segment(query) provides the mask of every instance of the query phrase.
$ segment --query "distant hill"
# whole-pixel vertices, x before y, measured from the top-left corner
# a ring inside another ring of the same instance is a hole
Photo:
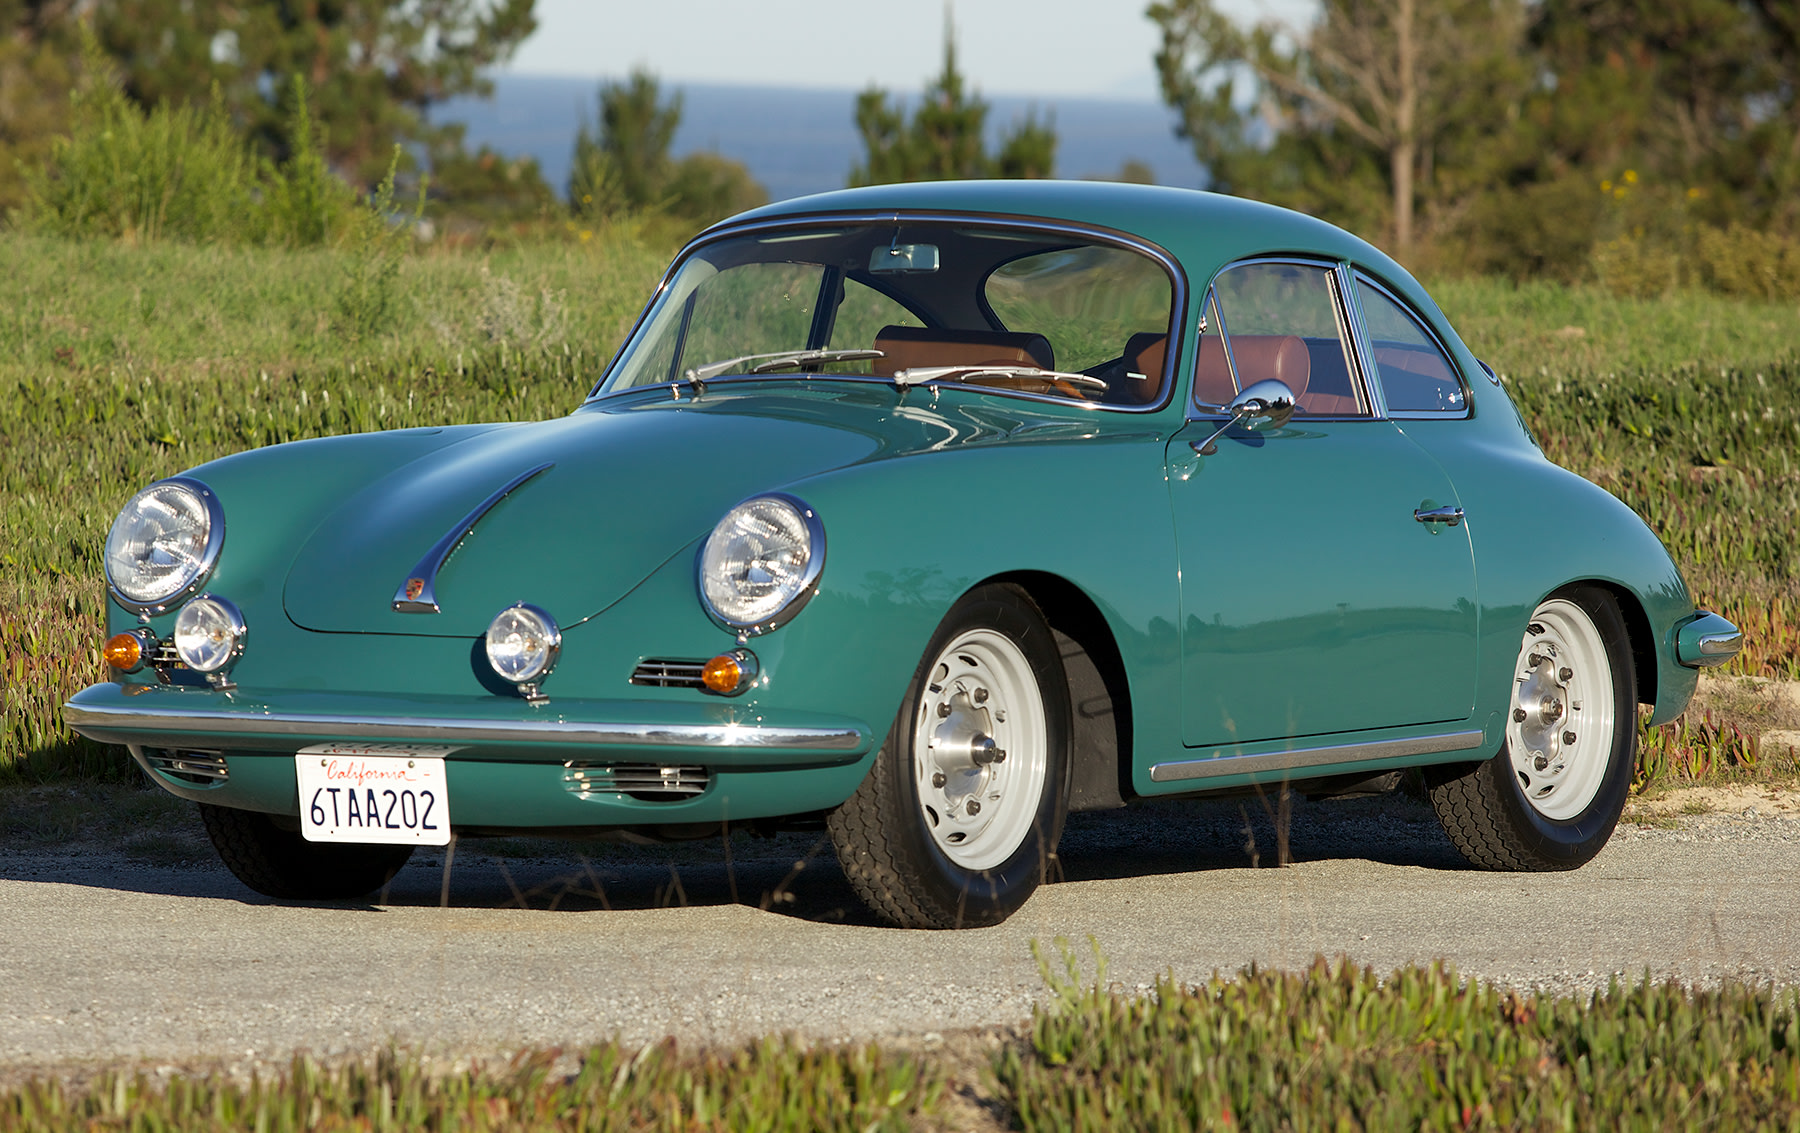
[[[666,84],[664,90],[684,93],[683,119],[672,148],[677,156],[696,150],[711,150],[742,162],[775,200],[842,187],[862,148],[852,122],[855,91],[795,89],[701,84]],[[1200,188],[1205,177],[1187,145],[1174,136],[1172,112],[1158,103],[1124,100],[1042,99],[996,96],[990,98],[989,129],[993,136],[1035,107],[1041,115],[1053,112],[1059,140],[1056,173],[1062,177],[1116,176],[1125,160],[1143,161],[1161,184]],[[597,79],[502,75],[491,100],[458,97],[443,104],[431,114],[435,122],[465,122],[470,150],[485,144],[503,155],[536,157],[546,179],[560,195],[565,186],[576,132],[584,115],[591,121],[596,113]]]

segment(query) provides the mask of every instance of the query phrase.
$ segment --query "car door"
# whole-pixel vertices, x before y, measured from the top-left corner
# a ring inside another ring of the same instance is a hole
[[[1468,525],[1451,523],[1458,501],[1446,472],[1382,413],[1378,388],[1364,381],[1364,353],[1355,338],[1349,276],[1330,264],[1260,260],[1235,266],[1218,276],[1208,301],[1187,424],[1168,444],[1166,463],[1179,551],[1184,745],[1218,747],[1467,719],[1474,704],[1477,604]],[[1227,422],[1220,408],[1243,388],[1271,377],[1291,387],[1297,410],[1285,427],[1260,431],[1227,427],[1210,456],[1198,449]]]

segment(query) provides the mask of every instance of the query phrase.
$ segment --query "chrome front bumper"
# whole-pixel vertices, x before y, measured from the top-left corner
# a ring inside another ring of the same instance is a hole
[[[849,719],[761,711],[732,704],[690,704],[650,701],[583,701],[562,699],[538,709],[522,701],[285,692],[263,696],[196,688],[108,685],[92,685],[64,704],[64,719],[73,730],[97,742],[158,747],[186,746],[289,752],[309,743],[348,740],[456,745],[474,756],[566,758],[579,749],[701,755],[714,766],[820,766],[848,763],[869,750],[875,740],[866,726]]]

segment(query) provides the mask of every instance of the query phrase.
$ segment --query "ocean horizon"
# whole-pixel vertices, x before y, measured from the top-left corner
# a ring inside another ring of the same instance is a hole
[[[864,154],[853,119],[857,91],[664,82],[664,95],[681,94],[683,114],[671,149],[675,156],[706,150],[742,162],[774,201],[841,188]],[[1174,135],[1175,113],[1160,103],[1132,99],[995,97],[985,96],[990,147],[1002,132],[1031,113],[1053,120],[1058,137],[1055,176],[1073,178],[1113,178],[1127,161],[1143,163],[1158,184],[1198,188],[1207,180],[1187,143]],[[535,157],[545,179],[560,197],[565,191],[576,135],[582,123],[596,121],[600,79],[498,74],[492,99],[458,97],[432,109],[433,123],[463,122],[469,151],[485,145],[507,157]]]

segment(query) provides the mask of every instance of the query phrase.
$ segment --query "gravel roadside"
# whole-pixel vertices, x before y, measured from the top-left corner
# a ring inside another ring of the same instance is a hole
[[[1790,911],[1800,875],[1800,814],[1784,792],[1755,788],[1638,812],[1596,862],[1570,874],[1508,875],[1468,871],[1424,805],[1405,796],[1295,804],[1287,838],[1293,865],[1280,870],[1276,823],[1258,800],[1170,803],[1071,818],[1059,864],[1062,876],[1002,927],[949,934],[879,928],[856,903],[819,836],[733,837],[729,865],[719,840],[663,849],[564,843],[463,843],[452,862],[444,907],[445,855],[418,855],[378,903],[273,904],[247,891],[217,864],[187,811],[105,844],[82,839],[0,852],[0,1078],[99,1065],[274,1067],[303,1050],[329,1058],[359,1056],[390,1042],[450,1062],[540,1045],[573,1049],[604,1038],[720,1043],[783,1030],[822,1040],[870,1038],[927,1046],[978,1030],[1015,1025],[1045,993],[1032,947],[1067,937],[1092,977],[1089,936],[1105,955],[1109,983],[1144,990],[1161,974],[1192,981],[1249,964],[1299,966],[1324,953],[1382,969],[1445,958],[1467,975],[1522,987],[1584,993],[1648,973],[1703,983],[1729,977],[1800,984],[1800,918]]]

